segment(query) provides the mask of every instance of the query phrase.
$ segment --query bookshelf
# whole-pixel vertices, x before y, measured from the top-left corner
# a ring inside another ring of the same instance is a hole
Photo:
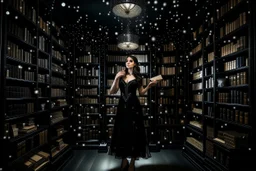
[[[156,125],[158,145],[162,148],[181,148],[184,140],[184,128],[183,130],[184,122],[184,110],[183,112],[184,104],[184,72],[183,57],[179,55],[179,51],[172,42],[164,45],[156,51],[156,75],[162,75],[163,79],[164,80],[160,81],[155,89],[155,96],[156,102],[155,106],[156,120]]]
[[[253,105],[254,101],[254,93],[255,77],[253,73],[255,71],[254,48],[254,39],[252,29],[255,25],[254,22],[253,1],[235,1],[231,0],[219,1],[212,0],[206,5],[210,10],[203,9],[202,13],[204,23],[199,23],[196,28],[191,37],[192,47],[187,64],[189,67],[189,86],[188,93],[189,108],[186,117],[186,139],[184,146],[183,154],[201,170],[222,170],[249,169],[253,163],[251,159],[253,155],[254,142],[253,137],[256,129],[252,126],[255,121],[253,115],[255,108]]]
[[[101,67],[100,63],[101,59],[101,53],[100,48],[95,44],[90,45],[86,45],[84,50],[76,49],[75,60],[74,64],[75,68],[74,77],[74,111],[75,115],[74,120],[74,128],[78,130],[75,132],[76,136],[76,144],[78,147],[93,148],[98,148],[101,141],[102,122],[101,105],[102,105],[101,98],[102,85],[101,84],[102,80]]]
[[[68,52],[59,34],[60,31],[51,18],[51,14],[47,12],[48,7],[41,1],[27,1],[14,0],[1,3],[1,12],[6,13],[0,17],[4,27],[1,27],[1,67],[1,96],[3,104],[1,115],[4,127],[2,130],[3,143],[9,150],[3,155],[5,163],[3,168],[11,170],[19,167],[26,168],[31,167],[36,170],[50,167],[56,169],[69,158],[72,156],[69,145],[69,140],[66,138],[69,133],[69,119],[70,115],[69,108],[69,93],[68,89],[69,77]],[[58,153],[58,157],[54,155]]]

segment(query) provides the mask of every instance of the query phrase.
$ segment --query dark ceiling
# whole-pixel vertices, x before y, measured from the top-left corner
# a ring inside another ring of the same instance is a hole
[[[144,44],[151,41],[153,36],[156,40],[155,42],[160,44],[172,42],[178,44],[182,42],[182,34],[186,34],[193,29],[195,21],[196,21],[202,7],[202,0],[145,0],[145,5],[143,8],[143,13],[138,17],[129,20],[120,18],[114,15],[111,9],[111,0],[44,0],[51,7],[51,11],[53,14],[53,20],[59,25],[63,26],[63,30],[67,36],[71,37],[78,42],[84,42],[89,43],[92,41],[111,43],[115,43],[117,35],[122,32],[122,30],[126,28],[127,23],[130,23],[132,27],[140,37],[140,42]],[[62,3],[66,3],[63,8]]]

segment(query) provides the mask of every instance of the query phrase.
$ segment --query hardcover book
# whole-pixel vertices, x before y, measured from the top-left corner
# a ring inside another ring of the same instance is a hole
[[[151,80],[149,81],[153,81],[154,80],[159,81],[163,80],[162,75],[158,75],[149,79]]]

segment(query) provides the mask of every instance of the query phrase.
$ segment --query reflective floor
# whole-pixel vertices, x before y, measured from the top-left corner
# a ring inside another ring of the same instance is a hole
[[[114,156],[110,156],[105,153],[100,153],[96,150],[74,150],[74,156],[67,163],[62,169],[61,171],[119,171],[120,169],[121,160],[117,158],[116,160]],[[173,149],[163,150],[163,149],[159,152],[151,152],[152,157],[148,159],[141,159],[137,160],[135,165],[136,167],[136,171],[197,171],[193,166],[187,159],[183,157],[181,150]]]

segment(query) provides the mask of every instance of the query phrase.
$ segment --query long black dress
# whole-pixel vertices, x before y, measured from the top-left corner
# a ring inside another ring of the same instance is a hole
[[[136,79],[132,80],[127,83],[120,77],[119,83],[119,87],[121,91],[121,95],[119,101],[117,109],[116,117],[113,131],[112,136],[111,144],[108,153],[110,155],[115,155],[116,158],[134,158],[138,159],[139,157],[143,158],[147,158],[151,157],[148,147],[148,145],[145,128],[144,129],[144,124],[142,110],[139,99],[136,95],[136,91],[139,85]]]

